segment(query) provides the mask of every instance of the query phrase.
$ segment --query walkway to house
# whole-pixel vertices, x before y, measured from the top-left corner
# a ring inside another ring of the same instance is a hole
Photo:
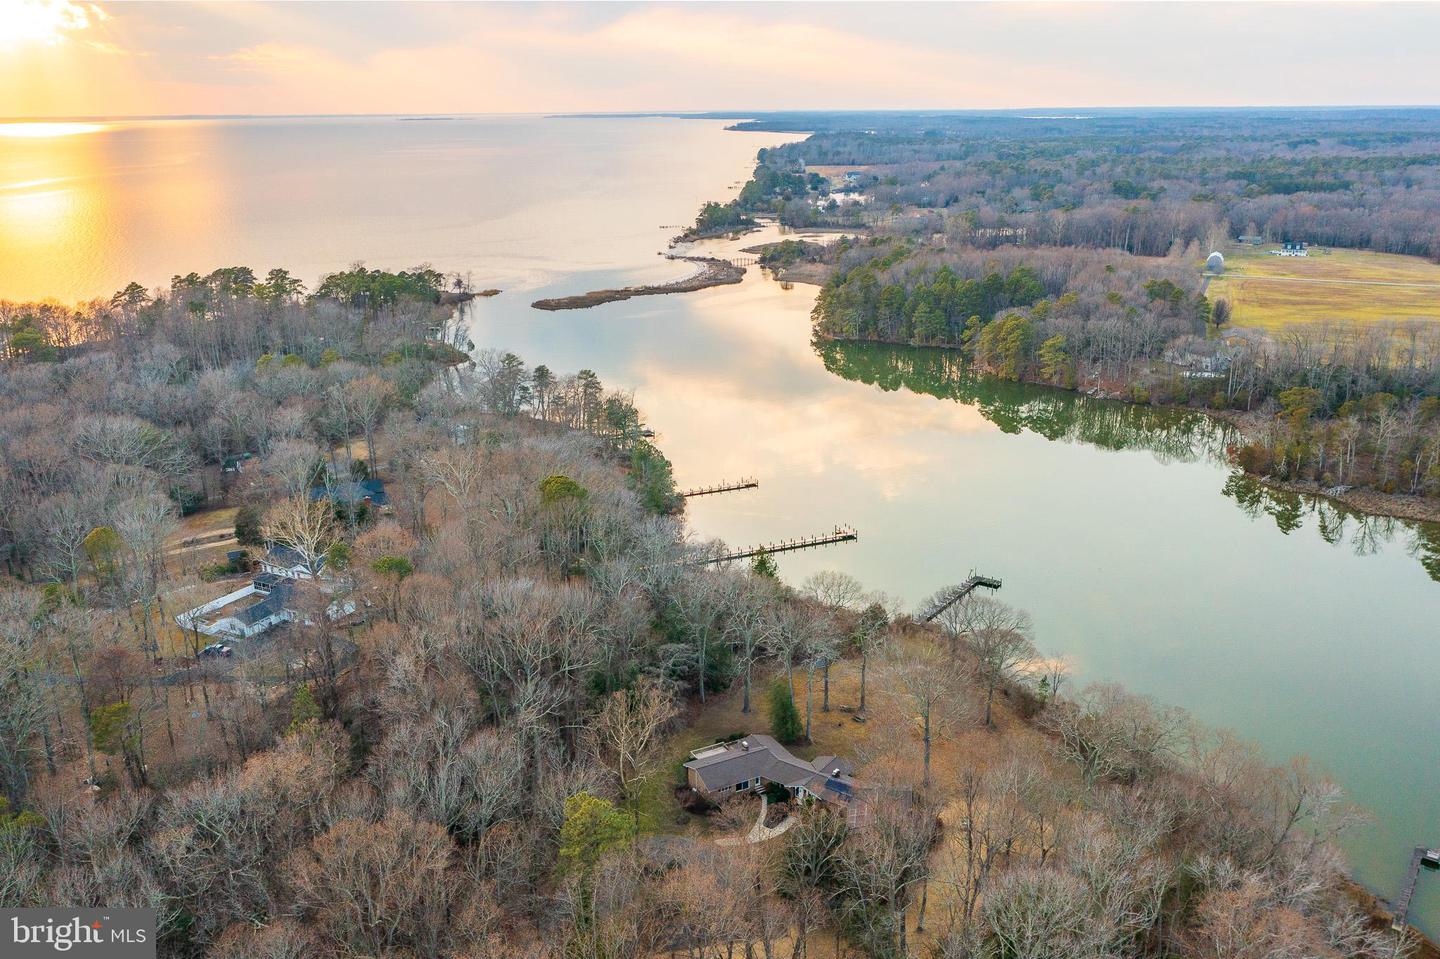
[[[746,836],[744,842],[752,844],[763,842],[781,835],[789,829],[798,821],[792,813],[774,827],[766,827],[765,824],[768,807],[768,798],[762,795],[761,809],[758,817],[752,828]],[[742,840],[738,837],[731,836],[715,840],[717,845],[726,846],[738,845]]]

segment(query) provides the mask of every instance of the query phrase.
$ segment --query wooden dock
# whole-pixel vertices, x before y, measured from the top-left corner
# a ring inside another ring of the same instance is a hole
[[[845,526],[836,526],[832,532],[815,536],[780,541],[748,548],[715,557],[696,560],[693,565],[704,565],[751,558],[763,554],[773,554],[819,547],[827,545],[858,540],[858,533],[853,528]]]
[[[1407,923],[1409,907],[1414,895],[1422,866],[1437,867],[1440,863],[1440,849],[1430,849],[1426,847],[1414,847],[1410,864],[1400,896],[1393,905],[1392,929],[1398,931],[1404,928]]]
[[[930,622],[951,606],[981,586],[994,590],[1000,589],[1002,584],[999,579],[973,573],[968,579],[939,597],[917,615],[916,621],[921,623]]]
[[[754,478],[743,478],[733,483],[723,481],[719,484],[707,487],[700,487],[680,492],[679,496],[687,498],[747,489],[758,488],[758,480]]]

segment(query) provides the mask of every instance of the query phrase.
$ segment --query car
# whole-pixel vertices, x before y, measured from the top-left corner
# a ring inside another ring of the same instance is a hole
[[[230,657],[234,654],[231,646],[218,642],[209,645],[202,649],[198,654],[200,658]]]

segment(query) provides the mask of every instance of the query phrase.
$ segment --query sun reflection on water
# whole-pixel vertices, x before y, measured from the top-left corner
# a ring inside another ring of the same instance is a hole
[[[106,124],[75,122],[0,122],[0,138],[53,138],[95,133],[105,130]]]

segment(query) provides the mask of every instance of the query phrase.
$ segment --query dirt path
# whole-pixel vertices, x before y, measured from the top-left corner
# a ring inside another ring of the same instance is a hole
[[[170,556],[192,552],[228,546],[237,545],[238,541],[233,534],[228,537],[207,542],[191,544],[168,549],[165,555]]]

